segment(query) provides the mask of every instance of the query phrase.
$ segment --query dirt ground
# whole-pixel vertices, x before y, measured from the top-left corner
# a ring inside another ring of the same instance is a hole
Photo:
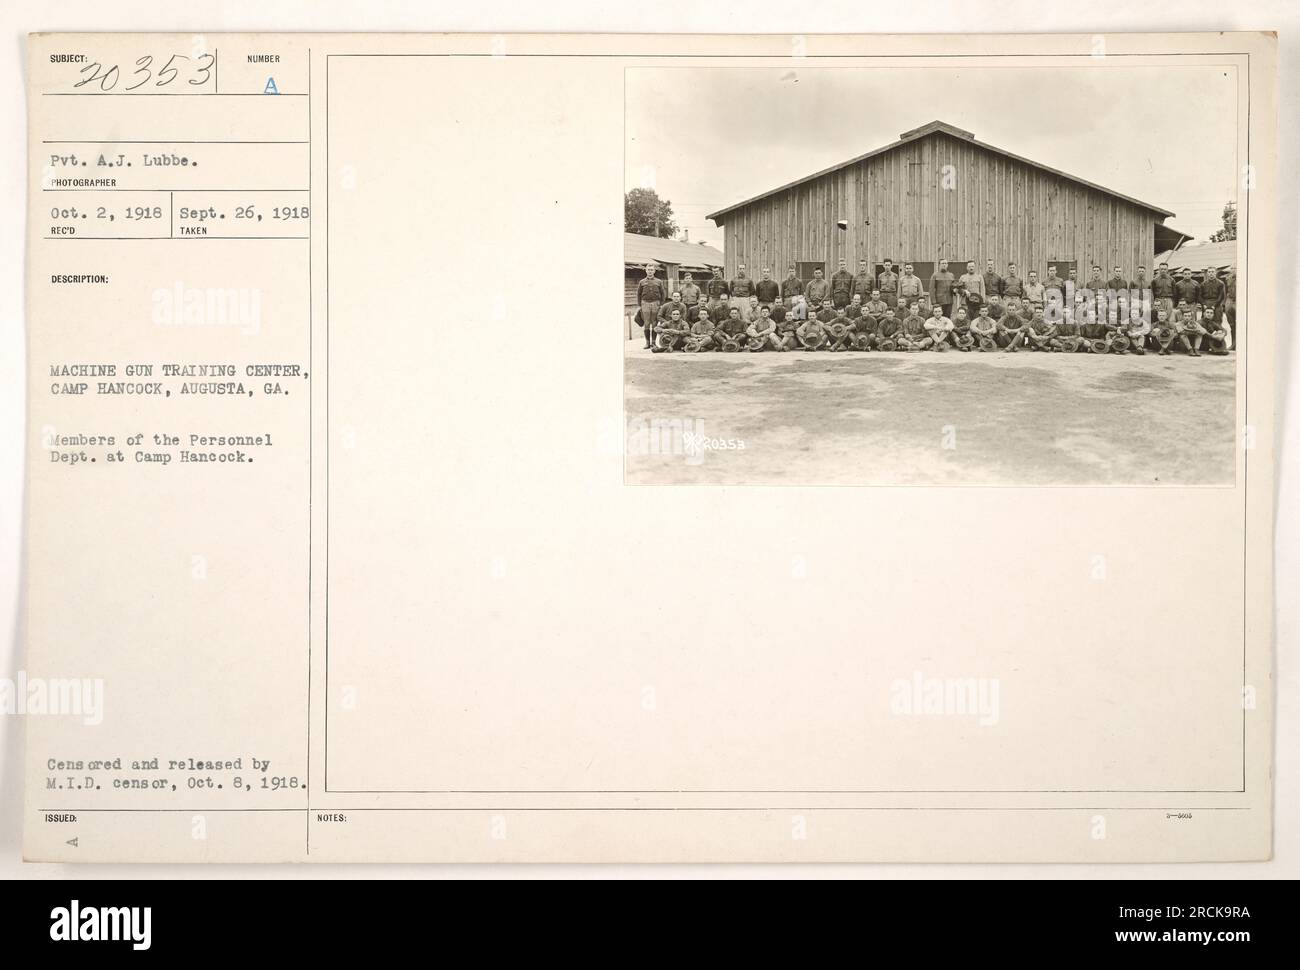
[[[625,471],[627,483],[775,484],[1226,485],[1233,482],[1235,445],[1234,391],[1237,357],[1015,353],[819,353],[652,354],[637,341],[627,341],[625,356],[625,410],[629,425]]]

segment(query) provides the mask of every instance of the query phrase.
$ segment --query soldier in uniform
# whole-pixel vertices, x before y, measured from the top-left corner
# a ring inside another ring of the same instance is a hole
[[[1130,282],[1129,292],[1130,296],[1130,318],[1131,316],[1131,307],[1135,304],[1141,309],[1144,318],[1147,322],[1149,332],[1151,319],[1150,302],[1150,296],[1149,292],[1151,284],[1146,275],[1146,266],[1138,265],[1136,278]]]
[[[1056,323],[1056,334],[1054,338],[1054,344],[1060,351],[1068,353],[1080,352],[1083,348],[1084,342],[1081,332],[1080,324],[1071,313]]]
[[[830,280],[832,302],[836,309],[841,309],[848,305],[853,291],[854,277],[846,270],[846,261],[843,257],[838,262],[838,268]]]
[[[955,312],[952,318],[953,325],[952,338],[954,345],[963,352],[968,352],[974,349],[974,335],[971,329],[971,322],[964,307],[959,307]]]
[[[996,323],[997,331],[997,342],[1004,352],[1017,352],[1020,346],[1025,340],[1025,334],[1029,324],[1019,312],[1014,312],[1009,309]]]
[[[680,290],[681,300],[689,307],[694,307],[701,299],[702,292],[699,286],[694,283],[692,275],[689,271],[683,274],[683,280]]]
[[[852,297],[851,301],[845,309],[844,314],[847,319],[851,322],[858,320],[863,315],[863,294],[855,292]]]
[[[667,319],[662,319],[655,325],[656,342],[652,352],[670,352],[682,348],[684,339],[690,334],[690,328],[685,322],[682,310],[673,307]]]
[[[879,290],[873,288],[870,292],[870,299],[864,306],[863,311],[865,315],[872,317],[878,322],[884,315],[887,305],[881,298]]]
[[[736,340],[743,346],[746,336],[746,323],[741,317],[739,308],[733,306],[727,308],[728,315],[719,328],[722,332],[723,340]]]
[[[814,271],[814,278],[805,285],[804,294],[807,304],[807,315],[812,316],[820,307],[822,302],[830,297],[830,283],[823,278],[823,270],[817,267]]]
[[[996,346],[997,323],[989,314],[989,304],[983,304],[979,307],[977,315],[970,322],[971,333],[981,351],[992,349],[985,346],[984,341],[991,340]]]
[[[643,329],[646,349],[652,348],[654,339],[654,329],[659,319],[659,309],[665,299],[665,285],[656,276],[656,266],[652,263],[647,263],[644,268],[645,276],[638,284],[636,299],[640,309],[640,322]]]
[[[804,301],[804,284],[796,274],[796,267],[793,263],[788,266],[787,276],[780,284],[781,296],[787,306],[789,314],[799,320],[806,319],[807,314],[806,305]]]
[[[917,303],[913,302],[908,308],[908,314],[903,320],[897,336],[897,342],[900,349],[907,351],[920,351],[928,349],[933,343],[933,339],[927,334],[924,318],[919,315]]]
[[[1163,306],[1157,306],[1156,313],[1157,318],[1152,330],[1152,334],[1158,346],[1158,355],[1163,356],[1170,355],[1170,347],[1179,334],[1177,329],[1169,317],[1168,313]]]
[[[1180,300],[1178,308],[1175,312],[1173,325],[1179,340],[1190,356],[1201,356],[1200,349],[1202,342],[1208,331],[1199,320],[1196,307],[1185,300]]]
[[[728,286],[731,305],[742,311],[743,315],[748,306],[749,299],[754,293],[754,281],[747,275],[745,264],[738,264],[737,275]]]
[[[1010,263],[1008,267],[1008,275],[1003,280],[1000,292],[1004,299],[1008,301],[1013,298],[1023,300],[1025,296],[1024,281],[1019,277],[1016,264]]]
[[[924,321],[924,328],[931,341],[931,349],[938,351],[946,351],[953,345],[955,325],[951,319],[944,315],[942,307],[936,304],[931,309],[931,316]]]
[[[769,347],[779,350],[780,344],[776,336],[776,326],[770,316],[770,307],[760,304],[758,317],[747,327],[748,349],[752,351],[760,351]]]
[[[771,279],[771,273],[768,268],[764,268],[760,279],[755,287],[755,295],[760,306],[766,306],[770,308],[780,297],[780,285]]]
[[[1209,315],[1210,322],[1217,320],[1226,294],[1226,289],[1223,283],[1219,278],[1215,267],[1210,267],[1205,270],[1199,290],[1200,301],[1203,307],[1204,312]]]
[[[1046,287],[1038,281],[1036,271],[1029,271],[1028,280],[1024,287],[1024,299],[1033,307],[1042,308],[1045,303]]]
[[[886,308],[882,302],[877,300],[862,305],[861,315],[850,323],[854,336],[854,345],[857,350],[871,350],[876,348],[879,338],[880,320]]]
[[[1200,285],[1193,278],[1189,269],[1184,268],[1174,288],[1174,298],[1177,305],[1186,302],[1194,311],[1201,303]]]
[[[938,269],[931,279],[930,292],[932,303],[940,308],[945,317],[952,317],[954,312],[954,291],[956,280],[954,276],[948,269],[948,261],[941,259],[938,265]]]
[[[994,296],[1001,298],[1004,294],[1004,282],[1002,277],[995,271],[993,258],[987,258],[986,267],[982,275],[984,298],[988,300]]]
[[[1138,355],[1145,355],[1145,343],[1152,330],[1151,323],[1141,301],[1131,301],[1129,308],[1129,315],[1126,323],[1121,325],[1119,332],[1129,339],[1129,352]]]
[[[1042,308],[1035,308],[1027,329],[1027,334],[1031,351],[1052,352],[1058,349],[1054,342],[1057,335],[1057,325],[1045,319]]]
[[[752,322],[758,319],[760,307],[758,297],[752,295],[749,299],[748,303],[745,309],[742,313],[742,317],[747,324]]]
[[[1118,292],[1126,291],[1130,288],[1127,280],[1123,275],[1123,271],[1121,266],[1115,266],[1113,270],[1113,274],[1106,284],[1108,289]]]
[[[1224,312],[1222,319],[1227,333],[1227,340],[1225,344],[1225,350],[1231,347],[1236,329],[1236,272],[1235,267],[1230,267],[1223,282],[1225,287]]]
[[[898,275],[894,272],[891,259],[884,259],[882,271],[877,278],[877,288],[880,292],[881,299],[889,306],[898,308]]]
[[[971,260],[967,265],[966,273],[958,279],[957,290],[961,300],[961,305],[965,307],[969,315],[978,313],[980,307],[988,303],[989,292],[986,288],[987,274],[983,276],[975,272],[975,263]],[[990,271],[992,266],[992,260],[988,260]],[[993,273],[994,277],[1000,282],[1000,277]]]
[[[799,342],[803,347],[805,351],[812,352],[820,350],[824,347],[827,339],[824,326],[816,315],[799,325],[796,331],[796,335]]]
[[[770,311],[770,316],[774,323],[779,324],[785,321],[789,313],[784,305],[783,298],[778,296]]]
[[[660,309],[658,316],[658,321],[661,322],[668,320],[672,311],[679,312],[681,319],[686,321],[688,308],[682,299],[679,291],[673,290],[670,301],[663,304]]]
[[[876,344],[877,348],[882,350],[897,349],[897,340],[901,322],[898,318],[894,307],[886,305],[883,316],[879,320]]]
[[[797,331],[801,321],[797,320],[791,315],[787,315],[776,323],[776,334],[777,346],[780,351],[788,351],[796,349],[799,345]]]
[[[1169,272],[1168,262],[1161,262],[1157,268],[1157,272],[1151,283],[1152,296],[1155,307],[1165,311],[1167,319],[1171,322],[1174,306],[1175,282]]]
[[[860,259],[857,272],[853,278],[853,286],[852,293],[861,297],[863,303],[867,300],[875,286],[875,278],[868,264],[866,259]]]
[[[925,295],[925,287],[921,280],[915,275],[912,264],[904,264],[903,273],[898,282],[897,295],[901,306],[909,307],[914,303],[919,303]]]
[[[1045,294],[1045,302],[1049,301],[1053,299],[1052,294],[1053,290],[1059,291],[1059,295],[1055,298],[1057,302],[1063,303],[1065,296],[1065,281],[1058,274],[1056,264],[1049,264],[1048,269],[1048,276],[1043,282]]]
[[[686,339],[687,350],[693,348],[698,352],[705,352],[717,349],[717,344],[714,338],[715,326],[709,318],[707,309],[697,306],[688,311],[696,314],[696,318],[690,325],[690,333]]]

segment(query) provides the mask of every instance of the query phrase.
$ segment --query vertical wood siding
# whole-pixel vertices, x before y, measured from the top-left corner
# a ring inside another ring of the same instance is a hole
[[[1117,264],[1131,280],[1140,264],[1153,271],[1155,213],[1051,173],[988,151],[961,139],[938,132],[734,210],[723,217],[727,279],[744,263],[755,278],[767,266],[779,280],[791,262],[825,261],[828,276],[842,256],[854,272],[858,261],[974,259],[982,271],[984,259],[992,257],[999,272],[1015,261],[1023,277],[1035,269],[1044,278],[1050,259],[1077,260],[1080,278],[1088,278],[1091,264],[1100,263],[1107,278]],[[838,219],[848,219],[847,232],[836,228]]]

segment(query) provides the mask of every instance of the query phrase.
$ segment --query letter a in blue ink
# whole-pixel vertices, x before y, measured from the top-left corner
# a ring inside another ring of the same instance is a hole
[[[279,92],[273,77],[268,77],[263,94],[275,94],[277,95],[281,92]]]

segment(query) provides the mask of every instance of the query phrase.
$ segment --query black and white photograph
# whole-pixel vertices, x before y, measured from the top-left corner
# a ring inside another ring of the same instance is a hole
[[[624,342],[627,482],[635,484],[848,484],[1230,486],[1235,480],[1237,366],[1249,329],[1238,299],[1238,195],[1253,173],[1239,162],[1239,79],[1232,65],[1128,66],[1100,45],[1080,66],[928,66],[628,68],[626,75]]]

